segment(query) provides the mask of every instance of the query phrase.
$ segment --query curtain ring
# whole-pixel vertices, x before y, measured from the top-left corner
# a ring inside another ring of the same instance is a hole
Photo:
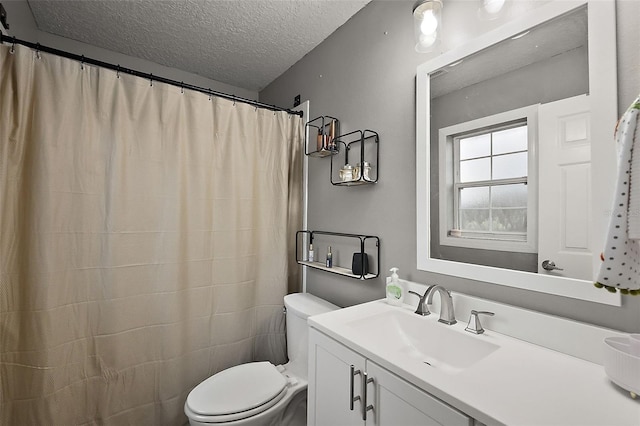
[[[212,91],[209,87],[209,101],[213,100],[212,99]]]
[[[36,57],[37,59],[41,59],[40,47],[40,43],[37,43],[36,46]]]
[[[184,94],[184,83],[182,80],[180,85],[181,89],[181,94]]]
[[[80,66],[81,70],[84,70],[84,64],[85,58],[83,54],[81,57],[81,65],[80,63],[81,67]]]
[[[233,106],[236,106],[236,99],[235,95],[232,95],[233,101]]]
[[[14,35],[13,40],[13,42],[11,47],[10,50],[10,54],[14,54],[15,53],[16,39]]]
[[[116,75],[119,80],[120,76],[120,66],[118,63],[116,71]]]
[[[149,75],[150,85],[151,88],[153,85],[153,75],[151,72]]]

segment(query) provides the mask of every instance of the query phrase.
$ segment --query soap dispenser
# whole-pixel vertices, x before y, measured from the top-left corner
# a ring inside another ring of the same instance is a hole
[[[391,276],[387,278],[386,293],[387,304],[388,303],[395,306],[400,306],[404,299],[405,291],[403,286],[399,279],[397,272],[399,268],[394,267],[389,270],[392,272]]]

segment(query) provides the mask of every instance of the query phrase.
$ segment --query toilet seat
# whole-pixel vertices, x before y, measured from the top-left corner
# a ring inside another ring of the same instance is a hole
[[[270,408],[283,398],[287,392],[288,380],[277,367],[268,362],[254,362],[229,368],[214,375],[201,383],[192,390],[187,399],[185,406],[192,414],[194,419],[211,423],[220,423],[243,419],[256,415]]]

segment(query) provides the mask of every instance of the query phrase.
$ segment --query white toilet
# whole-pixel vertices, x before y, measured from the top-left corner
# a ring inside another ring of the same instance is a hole
[[[296,423],[294,419],[301,419],[302,425],[306,420],[306,400],[308,356],[308,339],[307,320],[309,316],[334,310],[340,308],[309,293],[296,293],[284,296],[284,302],[286,309],[286,327],[288,363],[276,366],[268,362],[253,362],[232,367],[217,373],[196,386],[189,394],[185,403],[184,410],[189,420],[190,425],[209,425],[223,423],[227,426],[280,425]]]

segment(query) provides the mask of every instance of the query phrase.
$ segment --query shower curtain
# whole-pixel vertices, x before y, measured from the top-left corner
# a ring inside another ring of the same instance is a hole
[[[284,356],[273,338],[283,340],[282,297],[298,287],[298,269],[295,263],[295,230],[300,227],[301,185],[301,118],[133,77],[17,46],[0,45],[0,425],[73,425],[77,424],[154,425],[184,423],[183,406],[188,392],[203,379],[227,367],[252,360]]]

